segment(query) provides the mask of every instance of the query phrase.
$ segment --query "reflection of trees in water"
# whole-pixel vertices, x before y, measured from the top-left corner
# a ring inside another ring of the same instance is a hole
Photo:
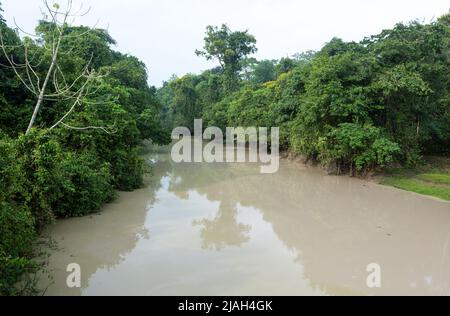
[[[172,163],[173,168],[170,181],[169,192],[180,192],[192,190],[202,190],[215,185],[220,185],[228,181],[237,181],[247,178],[248,176],[259,175],[259,168],[256,164],[251,167],[246,164],[235,164],[231,165],[224,163],[214,163],[210,164],[206,163],[184,163],[178,164]],[[213,196],[216,192],[209,192]]]
[[[166,176],[171,166],[169,162],[162,161],[154,165],[152,176],[146,178],[146,188],[131,192],[121,193],[121,197],[116,201],[108,205],[103,209],[102,213],[83,218],[60,221],[48,231],[58,244],[58,249],[51,259],[49,268],[54,280],[55,284],[48,289],[48,295],[81,295],[81,289],[70,289],[66,286],[65,279],[67,277],[66,268],[69,263],[77,262],[82,268],[82,288],[89,287],[89,279],[100,269],[111,269],[120,264],[135,247],[139,240],[150,238],[151,233],[144,225],[148,207],[156,203],[156,192],[161,189],[161,179]],[[40,277],[39,287],[43,289],[48,287],[52,281],[46,274]]]
[[[259,209],[264,220],[272,225],[273,231],[282,243],[299,255],[293,260],[304,267],[305,275],[311,282],[313,286],[330,292],[343,286],[366,293],[365,280],[367,263],[378,262],[386,268],[385,275],[390,285],[383,288],[387,293],[449,293],[450,270],[447,252],[450,215],[447,204],[434,202],[390,189],[382,189],[344,177],[324,177],[317,173],[299,169],[293,165],[283,165],[278,173],[273,175],[261,175],[257,165],[195,164],[172,164],[169,156],[160,155],[154,169],[154,175],[148,179],[149,186],[145,189],[131,193],[119,206],[108,210],[113,213],[110,217],[106,212],[98,219],[80,228],[90,234],[62,232],[60,235],[77,242],[73,245],[68,245],[60,261],[62,269],[60,278],[63,282],[61,294],[65,294],[65,264],[73,262],[79,262],[83,268],[83,285],[87,285],[88,280],[100,268],[110,268],[120,263],[127,254],[134,249],[138,240],[146,235],[144,224],[147,206],[156,203],[156,192],[160,189],[163,177],[170,177],[168,190],[180,198],[188,200],[190,191],[196,191],[212,202],[219,202],[219,208],[213,219],[207,218],[195,221],[194,225],[200,228],[203,248],[220,250],[243,245],[249,241],[252,227],[239,223],[237,205]],[[408,290],[408,285],[413,282],[417,288]],[[68,257],[73,254],[79,255],[81,259]],[[430,216],[424,216],[426,210],[430,210]],[[424,235],[432,230],[433,234]]]
[[[217,216],[213,220],[205,219],[194,222],[194,226],[202,226],[201,233],[201,237],[203,241],[202,248],[205,249],[210,249],[221,250],[229,246],[240,246],[249,241],[249,233],[251,229],[251,226],[237,222],[237,210],[236,206],[227,201],[221,201]]]
[[[258,167],[251,168],[247,165],[208,164],[204,163],[192,163],[190,164],[174,164],[173,169],[172,176],[169,187],[169,191],[175,194],[178,198],[188,200],[190,190],[195,190],[201,194],[205,194],[207,199],[212,202],[219,201],[220,205],[217,214],[213,220],[207,218],[194,221],[193,225],[201,227],[202,249],[214,249],[219,251],[230,246],[238,247],[249,241],[250,237],[251,226],[242,224],[238,222],[238,213],[237,206],[239,202],[239,195],[226,183],[232,183],[246,177],[260,173]]]
[[[436,202],[407,193],[369,184],[365,182],[345,177],[322,176],[319,172],[299,168],[293,164],[283,164],[279,172],[273,175],[260,175],[258,169],[248,165],[204,164],[188,164],[180,167],[174,166],[173,174],[179,179],[169,187],[172,192],[186,192],[194,190],[203,195],[210,201],[220,203],[220,208],[214,220],[206,219],[195,221],[195,225],[202,226],[201,234],[204,248],[222,249],[231,245],[241,245],[250,239],[250,227],[245,228],[238,223],[236,205],[259,209],[265,221],[272,224],[273,231],[288,249],[294,250],[297,255],[293,260],[302,265],[313,286],[324,290],[344,292],[352,290],[367,293],[365,281],[367,263],[376,262],[382,264],[390,285],[383,288],[385,294],[403,293],[450,293],[450,262],[445,253],[450,217],[447,204]],[[424,237],[425,232],[434,232]]]

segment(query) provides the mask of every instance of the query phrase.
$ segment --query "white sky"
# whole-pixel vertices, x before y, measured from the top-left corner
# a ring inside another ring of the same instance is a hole
[[[450,2],[446,0],[338,0],[173,0],[84,0],[84,5],[93,7],[89,15],[79,20],[79,23],[92,26],[99,20],[98,27],[107,28],[118,43],[116,49],[124,53],[135,55],[145,62],[149,70],[149,83],[158,86],[173,74],[182,75],[189,72],[196,73],[215,66],[194,54],[195,50],[203,48],[203,39],[206,26],[227,23],[233,31],[247,29],[257,38],[259,51],[255,56],[259,59],[275,59],[307,50],[318,50],[335,35],[347,41],[358,41],[367,36],[379,33],[383,29],[392,27],[396,22],[407,22],[417,19],[427,21],[449,12]],[[40,16],[41,0],[0,0],[5,11],[4,16],[12,27],[14,16],[21,27],[32,32]],[[66,0],[59,0],[62,5]]]

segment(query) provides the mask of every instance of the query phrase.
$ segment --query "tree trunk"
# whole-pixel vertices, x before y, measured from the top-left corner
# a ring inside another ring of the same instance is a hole
[[[52,57],[52,61],[44,82],[41,88],[40,87],[40,92],[38,98],[33,114],[26,132],[26,135],[28,135],[33,127],[41,106],[43,102],[45,94],[45,91],[51,76],[53,69],[55,66],[60,45],[62,36],[61,32],[59,37],[57,45],[55,49]]]

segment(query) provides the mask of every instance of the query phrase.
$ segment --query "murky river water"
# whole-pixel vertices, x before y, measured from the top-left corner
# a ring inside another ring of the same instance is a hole
[[[47,295],[390,295],[402,294],[450,295],[450,203],[441,201],[347,177],[326,176],[319,170],[288,161],[282,161],[279,173],[271,175],[260,174],[258,166],[253,164],[173,164],[165,153],[154,156],[154,176],[149,180],[146,188],[130,193],[122,193],[117,201],[105,207],[99,215],[59,221],[45,232],[58,243],[58,250],[51,251],[50,266],[54,283],[48,287]],[[82,288],[70,289],[66,286],[67,265],[71,263],[78,263],[82,270]],[[372,262],[381,266],[382,287],[375,289],[368,288],[366,268]],[[43,279],[40,286],[46,286],[51,281]]]

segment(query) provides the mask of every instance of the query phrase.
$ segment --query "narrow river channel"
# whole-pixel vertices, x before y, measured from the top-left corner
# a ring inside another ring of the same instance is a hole
[[[121,193],[119,199],[107,206],[98,214],[82,218],[62,220],[49,227],[45,233],[57,243],[57,249],[51,250],[49,264],[52,280],[42,277],[40,287],[48,287],[46,295],[386,295],[399,294],[450,295],[450,203],[348,177],[327,176],[321,170],[285,160],[281,161],[280,171],[274,174],[260,174],[258,164],[174,164],[167,153],[159,153],[146,158],[154,167],[153,176],[147,180],[146,188],[130,193]],[[81,265],[82,288],[69,289],[66,284],[66,268],[71,262]],[[366,281],[369,274],[366,270],[371,262],[381,266],[382,288],[369,288]]]

